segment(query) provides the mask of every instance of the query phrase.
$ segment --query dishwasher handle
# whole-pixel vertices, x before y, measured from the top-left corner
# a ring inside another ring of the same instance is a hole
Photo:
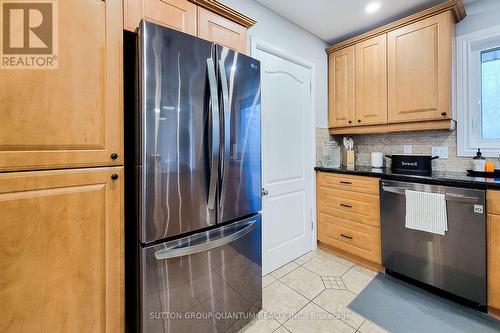
[[[476,197],[463,196],[446,193],[444,193],[445,195],[445,200],[448,201],[466,203],[477,203],[480,199]],[[392,193],[401,195],[405,195],[407,189],[405,188],[397,187],[381,186],[384,191]],[[435,192],[431,192],[429,193],[433,193]]]

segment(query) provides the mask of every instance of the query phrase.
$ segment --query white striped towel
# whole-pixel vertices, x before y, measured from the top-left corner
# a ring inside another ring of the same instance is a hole
[[[411,229],[442,235],[448,230],[447,219],[446,202],[444,194],[413,191],[409,190],[405,190],[406,202],[406,210],[405,227]]]

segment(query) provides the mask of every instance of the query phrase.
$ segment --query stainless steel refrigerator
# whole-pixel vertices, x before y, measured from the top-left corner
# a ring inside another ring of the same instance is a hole
[[[126,222],[127,326],[129,331],[155,332],[235,332],[248,323],[261,308],[262,299],[261,282],[261,164],[260,67],[259,61],[219,45],[180,32],[143,21],[137,34],[125,34],[125,73],[126,205]]]

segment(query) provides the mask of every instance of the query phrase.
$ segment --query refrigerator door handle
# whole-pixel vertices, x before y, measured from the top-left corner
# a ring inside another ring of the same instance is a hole
[[[219,108],[217,84],[214,62],[212,58],[207,58],[207,68],[210,92],[210,105],[209,103],[212,119],[212,133],[211,164],[208,203],[208,209],[215,209],[216,195],[219,167],[220,137],[220,129]]]
[[[163,249],[154,253],[156,260],[162,260],[184,256],[185,256],[208,251],[235,241],[243,237],[252,231],[256,226],[257,221],[254,219],[242,222],[235,231],[226,236],[210,240],[210,234],[196,242],[186,242],[180,246],[169,249]],[[220,228],[210,231],[216,234],[220,234]],[[228,228],[234,228],[234,226],[229,226],[221,228],[221,229]]]
[[[227,77],[224,62],[223,60],[219,60],[219,66],[221,81],[223,105],[223,120],[224,142],[223,146],[224,152],[222,164],[222,179],[220,201],[219,206],[221,206],[225,199],[225,195],[227,184],[227,174],[229,170],[230,152],[231,118],[231,111],[229,103],[229,93]]]

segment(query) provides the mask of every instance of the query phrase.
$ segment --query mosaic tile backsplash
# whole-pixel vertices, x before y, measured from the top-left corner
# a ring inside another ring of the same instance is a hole
[[[426,154],[430,155],[432,152],[432,147],[448,147],[448,159],[438,159],[433,161],[433,169],[440,171],[453,171],[462,172],[472,167],[472,157],[457,157],[457,148],[456,131],[422,131],[418,132],[407,132],[383,134],[374,134],[354,135],[355,152],[357,165],[371,165],[371,152],[382,152],[385,154],[403,154],[403,145],[412,145],[413,154]],[[316,128],[316,149],[317,162],[320,161],[324,146],[324,142],[329,140],[329,133],[327,128]],[[343,136],[334,136],[333,138],[337,143],[341,145]],[[390,160],[385,158],[387,167],[390,167]]]

